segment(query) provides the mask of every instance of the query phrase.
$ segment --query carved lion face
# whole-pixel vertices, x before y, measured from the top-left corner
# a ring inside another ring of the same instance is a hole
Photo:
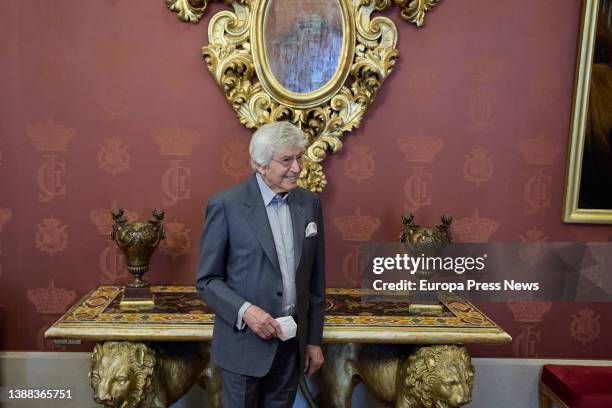
[[[446,361],[439,365],[435,372],[435,379],[432,384],[431,391],[433,401],[439,401],[445,403],[438,405],[451,408],[459,407],[470,402],[474,375],[471,365],[467,367],[464,361]]]
[[[90,374],[91,385],[94,391],[94,399],[96,403],[111,406],[131,407],[137,406],[143,397],[143,393],[149,383],[155,360],[153,352],[141,343],[115,342],[108,342],[101,345],[96,345],[91,359],[92,363]]]
[[[453,408],[462,406],[470,402],[473,386],[474,370],[469,356],[464,347],[449,345],[422,347],[415,355],[410,357],[410,361],[405,372],[405,387],[401,390],[403,405],[409,407],[416,406],[420,407]]]

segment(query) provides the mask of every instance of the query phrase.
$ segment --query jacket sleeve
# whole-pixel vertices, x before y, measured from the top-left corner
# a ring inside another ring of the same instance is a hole
[[[325,258],[324,223],[320,200],[317,196],[316,208],[317,238],[317,245],[313,262],[313,269],[311,272],[309,290],[310,288],[309,299],[309,306],[310,306],[307,344],[321,346],[322,344],[322,338],[324,321],[325,301]]]
[[[235,326],[240,308],[246,301],[226,284],[227,262],[229,243],[229,232],[227,216],[223,200],[214,196],[207,205],[205,225],[201,236],[200,255],[196,277],[196,287],[199,295],[215,313],[219,317],[230,326]]]

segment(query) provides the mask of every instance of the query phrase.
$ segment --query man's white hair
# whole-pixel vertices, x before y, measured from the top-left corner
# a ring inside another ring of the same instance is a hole
[[[291,148],[296,147],[303,150],[306,147],[307,141],[302,131],[294,125],[288,122],[273,122],[261,126],[252,136],[249,147],[252,168],[256,171],[256,166],[266,167],[279,150],[287,147]]]

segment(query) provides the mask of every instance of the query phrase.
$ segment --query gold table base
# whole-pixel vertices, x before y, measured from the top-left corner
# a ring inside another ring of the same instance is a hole
[[[463,345],[471,343],[501,344],[511,342],[510,336],[468,301],[450,293],[439,293],[440,313],[423,316],[411,315],[409,301],[368,300],[371,292],[358,289],[332,289],[327,289],[325,325],[323,336],[327,362],[321,371],[323,405],[327,396],[350,396],[357,380],[363,381],[368,389],[380,399],[391,402],[399,397],[412,398],[410,407],[424,407],[431,403],[444,403],[449,407],[458,407],[470,401],[473,376],[471,362]],[[90,375],[97,398],[104,394],[97,385],[102,383],[99,372],[107,372],[96,367],[96,361],[129,361],[130,353],[118,353],[119,349],[145,348],[136,354],[150,357],[146,366],[150,368],[152,378],[146,383],[159,385],[141,394],[150,398],[155,395],[169,395],[156,378],[165,376],[160,370],[171,363],[161,361],[169,355],[161,348],[172,347],[173,342],[207,342],[212,338],[214,315],[198,297],[194,287],[186,286],[152,286],[151,291],[156,300],[152,309],[144,309],[137,304],[127,307],[121,304],[123,289],[118,286],[100,286],[87,294],[45,332],[45,337],[59,341],[90,340],[107,343],[97,345],[93,355]],[[174,389],[189,389],[194,382],[205,386],[211,398],[221,404],[220,378],[215,367],[209,365],[208,345],[202,346],[184,360],[176,356],[179,365],[189,361],[179,372],[200,375],[175,378]],[[435,394],[440,387],[429,390],[402,387],[390,393],[384,384],[419,384],[424,382],[416,374],[426,377],[434,374],[439,381],[458,384],[456,388],[443,394]],[[395,359],[377,359],[382,354],[380,347],[395,355]],[[331,405],[350,408],[350,397],[342,404],[334,400]],[[347,367],[352,367],[341,375],[333,371],[335,367]],[[127,381],[139,381],[136,373]],[[414,400],[416,395],[428,397],[420,400]],[[131,372],[141,372],[132,366]]]

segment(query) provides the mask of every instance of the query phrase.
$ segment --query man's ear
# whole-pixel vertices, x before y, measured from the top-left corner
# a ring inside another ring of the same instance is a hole
[[[258,172],[261,176],[262,175],[264,174],[267,167],[268,166],[260,166],[260,165],[256,163],[255,166],[257,174]]]

